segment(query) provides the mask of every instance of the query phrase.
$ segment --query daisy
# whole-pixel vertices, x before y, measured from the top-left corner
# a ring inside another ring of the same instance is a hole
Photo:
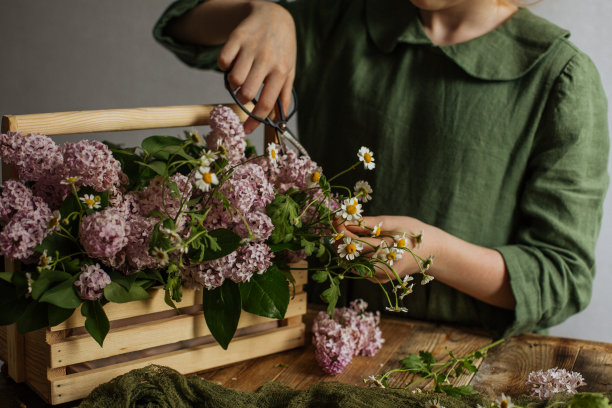
[[[499,408],[513,408],[514,404],[511,402],[511,398],[503,393],[502,393],[500,397],[497,398],[495,402]]]
[[[47,250],[44,250],[40,257],[38,266],[39,265],[41,269],[45,269],[49,268],[49,264],[53,261],[53,258],[52,257],[47,255]]]
[[[386,263],[390,266],[392,266],[394,262],[402,258],[402,254],[401,251],[394,247],[386,247],[381,249],[380,259],[381,258]]]
[[[338,245],[338,253],[341,258],[345,258],[348,260],[352,260],[360,255],[359,251],[363,250],[363,246],[361,243],[352,241],[351,237],[345,237],[343,240],[343,244]]]
[[[79,198],[89,209],[96,209],[100,208],[100,202],[101,200],[99,196],[95,196],[92,194],[85,194],[84,196]]]
[[[210,167],[213,162],[217,159],[217,152],[209,151],[204,151],[200,157],[199,159],[200,163],[200,167]]]
[[[445,408],[444,406],[439,403],[439,399],[434,399],[436,400],[431,400],[426,403],[426,407],[429,408]]]
[[[319,181],[321,177],[322,173],[322,169],[321,167],[317,167],[313,172],[306,176],[306,183],[309,188],[315,187],[319,185]]]
[[[401,234],[403,235],[395,235],[394,239],[395,241],[395,246],[398,248],[406,248],[407,246],[407,242],[406,233]]]
[[[68,177],[60,181],[60,183],[66,185],[70,185],[75,183],[81,178],[78,176],[71,176],[73,177]]]
[[[398,289],[406,289],[408,286],[408,282],[413,281],[414,279],[412,275],[405,275],[402,280],[399,284],[395,286],[397,290]]]
[[[357,181],[354,187],[354,194],[357,199],[365,203],[372,199],[371,193],[373,193],[373,190],[367,181],[359,180],[361,181]]]
[[[372,375],[371,375],[367,378],[363,379],[364,383],[367,384],[369,383],[378,387],[382,388],[386,388],[382,381],[376,377]]]
[[[423,277],[421,281],[421,285],[425,285],[434,280],[434,277],[425,273],[423,273]]]
[[[421,248],[423,240],[424,230],[421,230],[417,236],[415,237],[416,245],[416,249]]]
[[[181,237],[176,230],[172,230],[168,228],[160,227],[160,231],[167,235],[170,240],[172,244],[176,245],[182,241]]]
[[[432,266],[435,256],[431,255],[421,263],[422,267],[422,270],[426,271],[430,269]]]
[[[156,259],[160,265],[160,266],[164,266],[168,264],[169,262],[169,257],[166,251],[163,250],[158,247],[155,247],[151,252],[152,257]]]
[[[218,185],[219,181],[216,174],[208,167],[200,167],[194,176],[196,180],[194,184],[201,190],[205,192],[209,191],[212,185]]]
[[[205,145],[205,141],[203,137],[194,129],[193,129],[188,132],[188,135],[197,146],[203,146]]]
[[[359,149],[358,154],[358,159],[364,163],[364,168],[368,170],[371,170],[375,168],[375,165],[373,156],[373,152],[366,147],[363,146]]]
[[[386,307],[385,309],[386,311],[397,312],[397,313],[402,312],[408,312],[408,309],[405,307]]]
[[[343,238],[344,234],[342,232],[338,232],[338,233],[329,239],[329,243],[333,245],[334,244],[338,241]]]
[[[344,200],[341,206],[341,217],[348,221],[353,220],[357,220],[361,218],[362,205],[358,203],[358,200],[354,198],[349,198],[351,199]]]
[[[277,164],[278,160],[278,149],[276,144],[274,143],[269,143],[267,147],[268,155],[269,158],[271,162],[275,165]]]
[[[410,284],[412,285],[407,286],[402,292],[399,297],[401,301],[402,299],[413,292],[413,290],[414,284]]]
[[[379,224],[373,227],[371,234],[372,237],[379,237],[381,233],[381,229],[382,223],[381,221]]]
[[[59,211],[55,210],[54,212],[53,210],[53,216],[47,222],[47,228],[50,232],[54,230],[59,231],[59,223],[61,219],[61,215]]]

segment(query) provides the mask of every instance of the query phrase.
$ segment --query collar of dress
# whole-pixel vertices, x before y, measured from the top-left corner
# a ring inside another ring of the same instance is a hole
[[[426,34],[418,15],[418,9],[407,0],[366,0],[366,17],[368,32],[375,45],[383,52],[392,52],[399,43],[419,45],[426,45],[437,48],[451,59],[469,75],[484,80],[511,80],[519,78],[531,70],[550,50],[556,41],[569,37],[569,32],[535,15],[525,8],[520,8],[515,14],[494,30],[476,38],[462,43],[444,46],[435,46]]]

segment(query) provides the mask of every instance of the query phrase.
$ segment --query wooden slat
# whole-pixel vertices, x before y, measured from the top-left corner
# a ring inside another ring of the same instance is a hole
[[[575,363],[572,370],[581,373],[585,379],[586,385],[577,389],[581,392],[609,392],[612,388],[612,352],[603,352],[596,349],[589,348],[587,343],[579,352]],[[612,348],[612,344],[608,344],[609,348]]]
[[[18,332],[16,323],[11,325],[7,326],[7,363],[9,376],[16,382],[21,382],[25,381],[25,359],[24,336]]]
[[[3,124],[13,131],[20,131],[24,133],[41,133],[49,136],[66,134],[120,131],[208,125],[211,110],[218,105],[187,105],[185,106],[149,107],[141,108],[97,110],[34,114],[16,115],[7,115],[3,117]],[[238,115],[241,121],[246,120],[247,116],[236,104],[224,104],[230,106]],[[252,104],[246,107],[252,109]]]
[[[103,307],[110,321],[131,318],[148,314],[163,312],[170,310],[169,306],[164,302],[164,292],[163,288],[154,288],[149,290],[151,298],[145,301],[133,302],[126,304],[109,303]],[[85,320],[78,307],[71,317],[60,324],[50,328],[51,331],[57,331],[84,326]],[[185,308],[202,303],[202,292],[189,289],[184,289],[182,302],[176,304],[178,308]],[[307,281],[307,270],[297,270],[293,272],[296,282],[296,293],[300,292],[303,286]],[[305,267],[306,263],[295,263],[295,267]]]
[[[304,323],[297,326],[291,326],[275,329],[265,334],[257,334],[243,337],[232,342],[226,352],[217,344],[213,344],[202,346],[192,349],[173,352],[161,355],[153,359],[147,358],[115,365],[109,368],[102,368],[90,370],[85,372],[68,375],[64,378],[52,381],[52,392],[51,403],[56,404],[71,401],[87,396],[89,392],[99,384],[106,382],[115,377],[131,370],[144,367],[150,364],[168,366],[184,374],[200,371],[207,368],[224,365],[290,349],[301,346],[304,342]]]
[[[38,394],[46,400],[50,400],[50,384],[47,378],[47,369],[49,362],[49,346],[45,341],[45,330],[38,330],[24,334],[26,351],[25,357],[26,371],[25,380],[29,386],[35,390]]]
[[[68,338],[61,342],[50,346],[51,357],[50,362],[50,367],[60,367],[136,351],[210,335],[210,331],[206,324],[202,313],[195,315],[189,315],[177,316],[159,321],[143,323],[115,330],[110,330],[102,348],[88,335],[79,336],[73,339]],[[306,293],[298,294],[290,303],[285,317],[292,318],[306,314]],[[240,328],[266,323],[275,320],[247,313],[242,313],[238,326]]]
[[[0,360],[5,361],[7,360],[7,327],[5,326],[0,326]]]

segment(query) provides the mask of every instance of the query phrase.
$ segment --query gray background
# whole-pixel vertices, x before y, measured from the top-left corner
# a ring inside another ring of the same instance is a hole
[[[154,22],[171,1],[167,0],[94,1],[90,0],[20,1],[0,0],[0,114],[20,114],[76,110],[230,102],[218,73],[197,71],[184,66],[177,59],[154,42],[151,32]],[[609,21],[612,11],[612,2],[608,0],[546,0],[532,7],[533,11],[572,31],[572,40],[592,57],[599,69],[608,96],[612,98],[612,50],[607,41],[612,38],[612,26]],[[612,323],[609,314],[612,310],[612,297],[609,292],[612,287],[612,253],[609,249],[612,242],[612,202],[608,194],[602,230],[597,251],[597,270],[592,301],[586,310],[550,331],[556,335],[612,342]],[[146,131],[99,136],[105,139],[135,145],[142,136],[152,134]]]

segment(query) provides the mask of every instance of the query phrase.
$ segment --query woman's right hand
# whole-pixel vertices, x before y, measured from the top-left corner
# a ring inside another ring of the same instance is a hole
[[[263,1],[250,1],[249,6],[249,14],[231,32],[218,57],[218,64],[221,70],[229,71],[228,78],[231,85],[234,89],[240,88],[237,95],[240,102],[245,103],[256,97],[259,89],[264,85],[252,114],[265,118],[274,108],[279,94],[285,113],[289,109],[296,65],[296,42],[295,25],[292,17],[286,9],[274,3]],[[249,118],[244,124],[245,132],[250,134],[260,123]]]

